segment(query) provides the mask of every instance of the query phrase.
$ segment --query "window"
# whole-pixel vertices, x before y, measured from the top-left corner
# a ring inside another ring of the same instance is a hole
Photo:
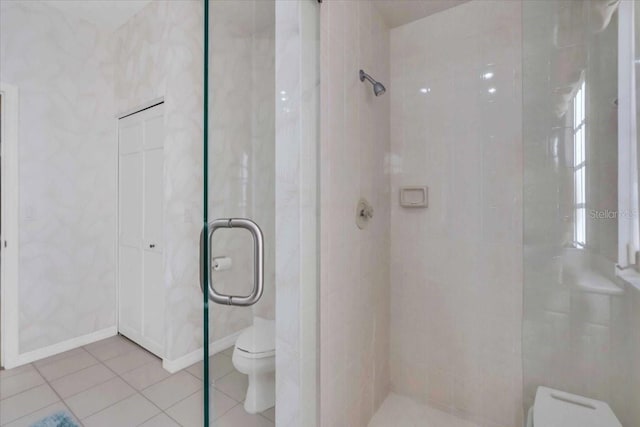
[[[586,167],[585,108],[585,81],[583,80],[573,100],[573,152],[574,156],[573,163],[574,187],[574,243],[576,247],[584,248],[586,244]]]

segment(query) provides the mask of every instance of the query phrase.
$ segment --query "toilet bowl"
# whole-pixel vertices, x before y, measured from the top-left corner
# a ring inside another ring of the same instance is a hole
[[[538,387],[534,404],[529,411],[527,421],[527,427],[623,427],[607,403],[577,395],[545,387]]]
[[[275,324],[274,320],[268,320],[256,317],[252,326],[246,329],[239,335],[234,348],[232,359],[234,367],[240,372],[248,376],[248,386],[244,406],[246,412],[253,414],[261,412],[275,406]]]

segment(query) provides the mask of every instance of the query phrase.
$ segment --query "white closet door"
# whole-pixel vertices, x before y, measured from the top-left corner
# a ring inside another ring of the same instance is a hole
[[[141,250],[142,234],[142,206],[140,202],[143,195],[142,180],[143,165],[141,152],[143,128],[141,123],[128,121],[120,124],[119,143],[120,150],[119,167],[119,267],[119,328],[123,331],[142,331],[142,314],[140,307],[142,296],[140,284],[142,280],[142,254]]]
[[[161,104],[119,120],[119,127],[119,272],[119,315],[118,328],[121,333],[162,358],[164,344],[164,319],[165,305],[163,251],[163,105]]]
[[[163,344],[164,322],[164,305],[162,224],[163,172],[163,152],[161,148],[144,151],[144,243],[144,288],[143,292],[144,306],[144,335],[155,346],[161,349]]]

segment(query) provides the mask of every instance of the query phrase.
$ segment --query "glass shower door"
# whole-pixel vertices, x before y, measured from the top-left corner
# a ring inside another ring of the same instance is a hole
[[[204,377],[207,384],[204,394],[204,424],[239,420],[273,422],[275,394],[275,112],[275,1],[207,1],[205,5],[205,20],[204,165],[203,182],[204,222],[201,237],[201,275],[203,287],[205,354]],[[257,392],[249,386],[250,369],[258,364],[273,365],[265,384],[259,384]],[[234,354],[234,345],[239,339],[244,342],[241,356]]]
[[[619,117],[624,106],[618,102],[621,91],[619,47],[626,37],[621,29],[632,2],[582,2],[555,0],[546,2],[523,2],[523,81],[524,185],[524,299],[523,350],[525,411],[533,417],[532,407],[542,387],[606,402],[624,426],[639,425],[637,382],[631,373],[637,372],[638,360],[633,325],[637,316],[638,290],[619,278],[619,271],[633,271],[623,254],[629,246],[619,237],[622,224],[627,221],[637,221],[637,212],[625,212],[619,201],[625,197],[619,179],[625,173],[621,167],[630,156],[620,148]]]

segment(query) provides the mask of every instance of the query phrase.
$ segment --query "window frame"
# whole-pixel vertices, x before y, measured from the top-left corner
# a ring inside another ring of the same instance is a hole
[[[587,241],[587,223],[586,204],[587,196],[586,192],[587,184],[587,157],[586,130],[587,126],[586,121],[586,79],[582,78],[580,82],[579,87],[573,99],[573,121],[572,125],[573,147],[573,187],[574,191],[573,204],[574,227],[573,228],[573,243],[576,248],[585,248]]]

